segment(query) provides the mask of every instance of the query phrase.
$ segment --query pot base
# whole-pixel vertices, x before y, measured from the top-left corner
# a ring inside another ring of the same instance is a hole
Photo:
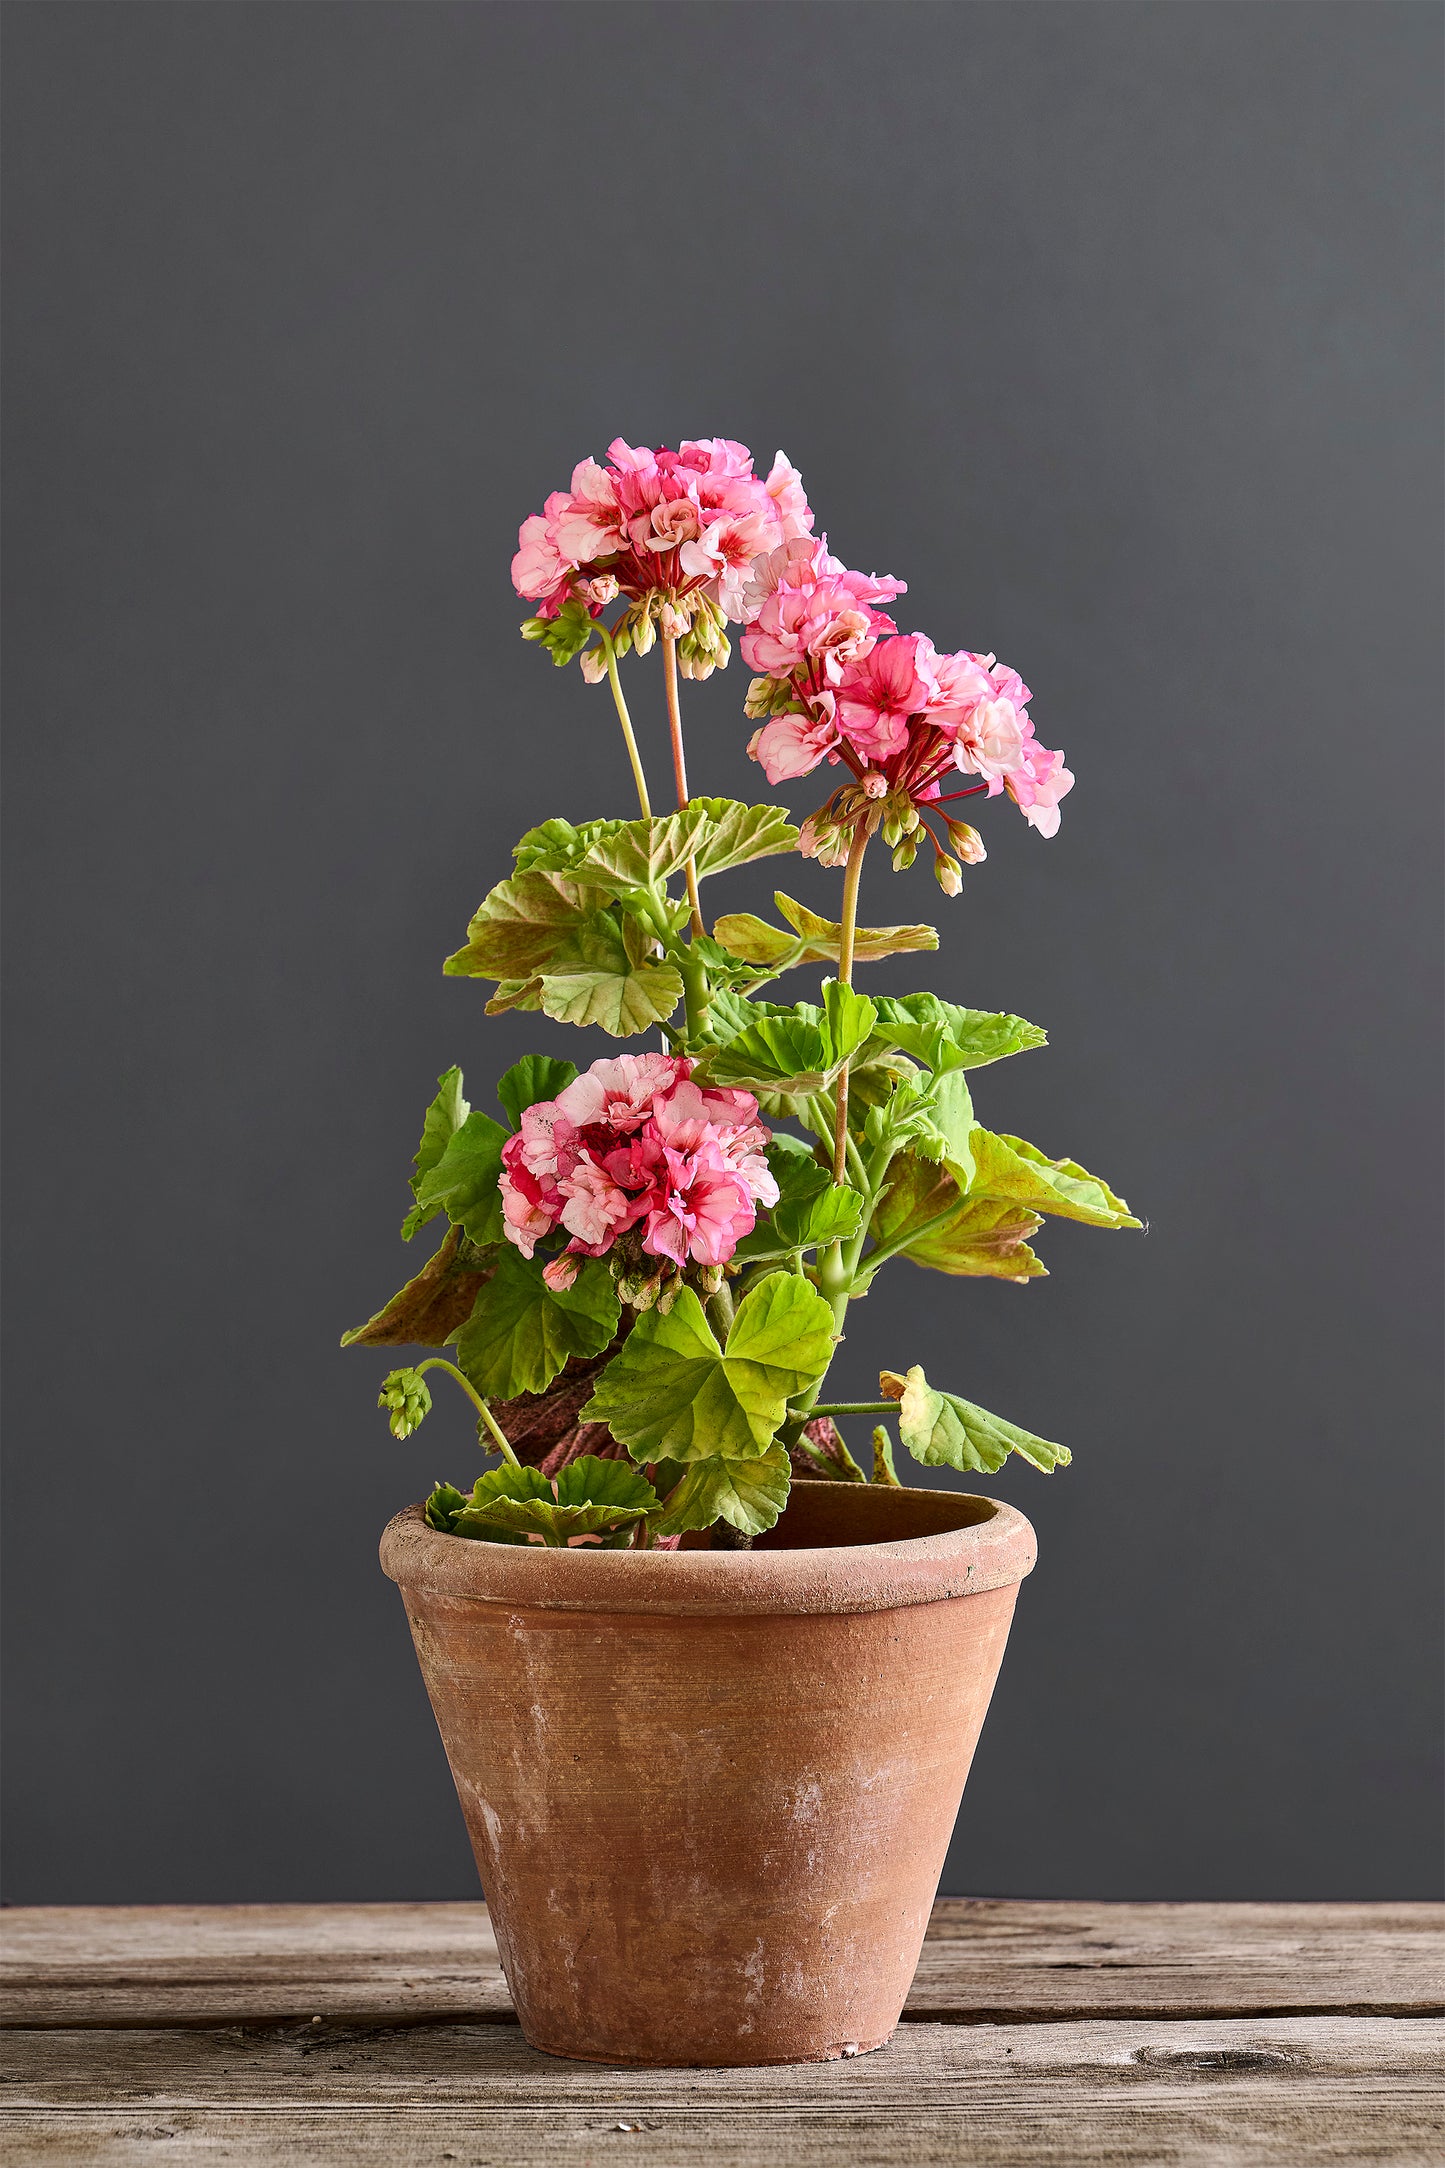
[[[897,2030],[896,2026],[878,2038],[862,2042],[849,2042],[824,2048],[804,2050],[786,2056],[768,2055],[751,2058],[733,2051],[725,2056],[696,2057],[671,2063],[660,2061],[654,2053],[633,2055],[591,2053],[576,2047],[552,2046],[529,2035],[523,2027],[523,2037],[534,2050],[562,2059],[585,2063],[592,2066],[643,2069],[675,2068],[680,2069],[793,2067],[800,2064],[855,2059],[888,2046]]]

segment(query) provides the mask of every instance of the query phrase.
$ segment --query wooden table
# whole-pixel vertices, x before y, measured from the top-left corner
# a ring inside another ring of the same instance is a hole
[[[719,2164],[719,2168],[886,2168],[946,2162],[1089,2168],[1089,2164],[1440,2164],[1445,2161],[1445,1908],[1426,1905],[1158,1905],[977,1900],[939,1903],[902,2026],[888,2048],[855,2062],[732,2071],[631,2071],[559,2061],[531,2051],[520,2038],[481,1904],[12,1910],[0,1916],[6,1970],[4,2156],[9,2168],[137,2164],[443,2164]]]

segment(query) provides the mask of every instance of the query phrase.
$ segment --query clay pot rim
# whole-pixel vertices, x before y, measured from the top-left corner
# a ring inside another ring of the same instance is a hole
[[[1000,1500],[968,1494],[906,1489],[882,1492],[883,1498],[927,1500],[934,1511],[943,1496],[985,1513],[968,1524],[919,1537],[806,1549],[651,1552],[589,1548],[562,1550],[485,1543],[444,1534],[428,1527],[421,1503],[409,1505],[391,1520],[380,1541],[383,1571],[400,1585],[467,1600],[531,1608],[673,1615],[724,1615],[860,1613],[940,1601],[1015,1585],[1033,1570],[1038,1552],[1034,1530],[1020,1511]]]

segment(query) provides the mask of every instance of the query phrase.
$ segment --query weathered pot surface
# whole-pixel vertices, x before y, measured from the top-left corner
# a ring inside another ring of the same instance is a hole
[[[382,1566],[399,1585],[466,1820],[522,2029],[532,2045],[559,2055],[624,2064],[733,2065],[824,2059],[867,2052],[891,2036],[910,1984],[968,1770],[1005,1647],[1018,1585],[1036,1561],[1032,1527],[1003,1502],[947,1492],[801,1481],[779,1526],[748,1552],[555,1550],[471,1541],[429,1530],[418,1505],[396,1516],[381,1539]]]

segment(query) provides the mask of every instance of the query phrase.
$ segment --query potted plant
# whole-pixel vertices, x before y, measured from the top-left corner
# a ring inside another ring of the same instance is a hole
[[[451,1067],[426,1113],[403,1236],[444,1220],[444,1239],[423,1269],[347,1343],[446,1349],[389,1374],[380,1398],[400,1439],[429,1411],[428,1373],[446,1371],[472,1404],[490,1467],[466,1488],[443,1482],[386,1529],[381,1560],[401,1588],[526,2037],[553,2053],[623,2062],[729,2064],[854,2055],[888,2038],[906,1993],[1033,1538],[1024,1518],[1002,1501],[901,1485],[888,1423],[917,1462],[991,1474],[1014,1454],[1047,1473],[1069,1454],[926,1377],[911,1348],[886,1352],[875,1401],[830,1400],[826,1379],[851,1306],[886,1264],[1025,1282],[1044,1271],[1029,1242],[1048,1213],[1111,1229],[1140,1224],[1095,1175],[975,1120],[970,1072],[1045,1042],[1033,1024],[919,995],[872,999],[853,984],[859,963],[938,946],[932,926],[858,926],[859,877],[870,843],[902,870],[926,847],[945,896],[986,854],[957,801],[1005,794],[1046,837],[1073,777],[1035,738],[1022,680],[987,654],[941,653],[886,614],[904,583],[847,570],[817,537],[798,475],[781,454],[764,480],[742,445],[712,439],[654,452],[617,441],[522,526],[513,582],[536,606],[523,635],[611,694],[639,803],[636,817],[534,826],[444,970],[493,983],[488,1014],[520,1009],[651,1045],[576,1065],[530,1054],[501,1077],[496,1112],[471,1108]],[[777,806],[689,795],[678,686],[726,664],[740,626],[753,754],[773,784],[831,763],[840,785],[797,830]],[[777,921],[738,911],[704,919],[701,885],[744,863],[797,850],[843,872],[836,920],[777,894]],[[676,804],[654,811],[618,667],[660,647]],[[776,980],[813,966],[824,974],[815,1001],[773,1001]],[[838,1425],[876,1422],[860,1458]]]

